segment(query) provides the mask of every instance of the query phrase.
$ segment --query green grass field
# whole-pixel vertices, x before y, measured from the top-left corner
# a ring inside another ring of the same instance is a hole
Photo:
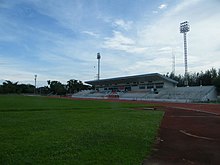
[[[152,145],[154,142],[163,114],[161,111],[149,111],[133,110],[133,108],[142,107],[147,105],[99,101],[93,100],[89,101],[81,100],[73,100],[56,98],[21,96],[0,96],[0,164],[64,164],[87,165],[140,165],[150,152]]]

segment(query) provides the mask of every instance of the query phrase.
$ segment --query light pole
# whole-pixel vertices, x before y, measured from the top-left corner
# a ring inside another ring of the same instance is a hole
[[[98,81],[100,78],[100,61],[101,57],[100,53],[97,53],[98,65]]]
[[[172,72],[175,77],[175,56],[172,48]]]
[[[187,21],[180,23],[180,33],[183,33],[184,39],[184,55],[185,69],[185,85],[188,86],[188,72],[187,57],[187,46],[186,33],[190,30],[189,25]]]
[[[34,94],[36,94],[36,85],[37,75],[34,76],[35,84]]]

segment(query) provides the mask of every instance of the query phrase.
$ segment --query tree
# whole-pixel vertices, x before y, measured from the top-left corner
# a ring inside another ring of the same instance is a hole
[[[74,93],[75,92],[77,87],[76,88],[77,82],[77,80],[72,79],[68,81],[67,82],[67,89],[69,93]]]
[[[8,80],[5,80],[5,83],[4,81],[2,86],[3,90],[3,93],[16,93],[17,91],[18,85],[17,87],[18,82],[16,82],[14,83]]]
[[[218,93],[220,93],[220,76],[219,76],[215,78],[213,82],[213,84],[214,84],[216,88]]]
[[[209,85],[213,85],[213,81],[218,77],[220,76],[220,68],[217,74],[217,70],[215,68],[211,68],[213,69],[207,70],[204,72],[201,71],[199,74],[199,72],[190,74],[188,74],[188,85],[191,86],[197,86],[202,85],[206,86]],[[178,81],[178,82],[177,86],[179,87],[184,86],[185,77],[180,75],[176,76],[171,72],[170,74],[168,73],[164,76],[166,76],[174,80]]]
[[[217,75],[217,70],[214,68],[213,68],[210,70],[212,79],[213,79],[217,78],[218,74]]]
[[[48,95],[50,92],[50,88],[47,86],[43,86],[45,87],[39,87],[38,89],[38,93],[42,94],[43,95]]]
[[[34,93],[35,87],[34,85],[28,84],[20,84],[17,86],[18,90],[17,88],[17,93]]]
[[[3,90],[3,85],[0,85],[0,93],[3,94],[4,93]]]
[[[67,87],[68,93],[73,93],[78,92],[82,90],[85,90],[90,88],[90,86],[86,85],[84,85],[82,81],[78,80],[70,79],[72,80],[67,81]]]
[[[66,91],[65,84],[64,86],[61,82],[57,81],[51,81],[49,80],[47,81],[51,83],[47,83],[50,85],[50,90],[53,94],[62,95],[66,94],[67,90]]]

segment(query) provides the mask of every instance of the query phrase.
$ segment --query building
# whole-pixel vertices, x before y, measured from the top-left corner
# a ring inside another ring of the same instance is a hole
[[[170,88],[174,88],[177,84],[178,82],[171,79],[158,73],[154,73],[150,74],[146,74],[130,76],[113,78],[97,80],[89,81],[84,82],[95,87],[96,90],[100,92],[108,91],[117,92],[125,92],[132,91],[136,92],[147,91],[152,91],[156,93],[160,91],[162,89]]]
[[[81,91],[73,95],[72,97],[83,98],[100,98],[104,99],[113,98],[121,99],[138,100],[165,101],[178,102],[196,102],[213,101],[217,100],[217,95],[216,90],[214,86],[209,86],[177,87],[178,82],[169,78],[158,73],[154,73],[150,74],[146,74],[130,76],[113,78],[97,80],[89,81],[84,82],[93,86],[94,86],[95,90],[89,90]]]

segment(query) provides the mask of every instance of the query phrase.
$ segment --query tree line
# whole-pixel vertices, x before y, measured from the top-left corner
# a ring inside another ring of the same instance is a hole
[[[62,84],[61,82],[57,81],[52,81],[48,80],[47,83],[49,85],[35,89],[35,86],[30,84],[18,84],[18,82],[12,82],[8,80],[5,80],[1,86],[0,84],[0,94],[5,94],[16,93],[20,94],[21,93],[32,93],[46,95],[50,95],[48,94],[55,95],[61,95],[72,94],[81,91],[81,90],[94,89],[93,87],[83,84],[83,82],[79,80],[72,79],[66,82],[66,84]],[[201,85],[206,86],[211,85],[215,85],[216,89],[220,95],[220,69],[217,70],[214,68],[211,69],[207,70],[204,72],[191,73],[187,75],[187,79],[189,87],[190,86],[199,86]],[[172,73],[167,73],[165,76],[177,81],[178,82],[177,86],[180,87],[185,86],[185,76],[181,75],[175,75],[175,74],[171,72]]]
[[[220,93],[220,69],[217,69],[213,68],[211,69],[204,71],[206,72],[200,71],[202,72],[191,73],[187,75],[187,79],[189,87],[190,86],[201,86],[199,85],[205,86],[214,85],[219,93]],[[167,73],[165,76],[177,81],[178,82],[177,86],[180,87],[185,86],[185,82],[186,80],[185,76],[181,75],[175,75],[175,74],[171,72],[172,73]]]
[[[79,80],[72,79],[66,82],[68,83],[65,84],[60,83],[62,82],[56,81],[52,81],[48,80],[47,83],[49,85],[42,87],[40,87],[35,89],[35,86],[30,84],[18,84],[18,82],[12,82],[8,80],[5,80],[1,86],[0,84],[0,94],[22,94],[20,93],[29,94],[33,94],[52,95],[63,95],[72,94],[78,92],[82,90],[92,89],[92,87],[87,85],[83,84],[83,82]]]

